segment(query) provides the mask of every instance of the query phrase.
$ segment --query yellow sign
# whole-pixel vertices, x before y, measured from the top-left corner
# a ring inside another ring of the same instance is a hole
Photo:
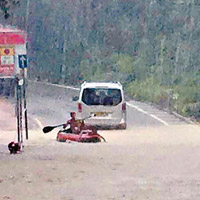
[[[15,54],[14,48],[10,47],[6,48],[8,47],[1,47],[0,50],[0,55],[3,56],[14,56]]]

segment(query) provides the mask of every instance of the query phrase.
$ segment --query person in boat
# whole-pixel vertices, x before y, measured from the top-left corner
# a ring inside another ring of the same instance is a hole
[[[65,130],[66,133],[70,133],[79,134],[81,130],[81,126],[80,121],[76,119],[76,112],[72,112],[70,113],[71,119],[70,119],[65,123],[67,124],[64,124],[63,128],[65,129],[69,124],[70,126],[71,127]]]
[[[70,119],[65,123],[67,124],[64,124],[63,128],[66,128],[69,124],[70,126],[70,128],[66,129],[65,132],[68,133],[80,134],[82,130],[88,131],[87,130],[93,131],[91,132],[95,134],[96,132],[97,134],[97,130],[96,127],[89,125],[84,124],[84,120],[80,120],[76,119],[76,112],[72,112],[70,113],[71,119]]]

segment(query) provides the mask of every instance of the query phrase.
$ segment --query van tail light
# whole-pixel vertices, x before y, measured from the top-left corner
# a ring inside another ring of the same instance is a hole
[[[82,112],[82,104],[80,103],[78,103],[78,111],[81,112]]]
[[[122,106],[122,111],[125,112],[126,110],[126,103],[123,103]]]

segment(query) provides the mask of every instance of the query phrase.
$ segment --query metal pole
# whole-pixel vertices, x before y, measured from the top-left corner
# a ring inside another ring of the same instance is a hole
[[[24,112],[25,124],[26,140],[28,140],[28,121],[27,112],[26,93],[26,85],[25,70],[24,68],[22,72],[23,76],[23,91],[24,107]],[[28,19],[29,21],[29,14],[30,4],[30,0],[27,0],[26,11],[26,35],[28,32],[29,24]]]
[[[16,95],[17,99],[16,104],[16,110],[17,114],[16,112],[17,118],[17,127],[18,139],[18,143],[20,143],[20,125],[19,110],[19,90],[18,79],[16,79]]]
[[[19,142],[23,143],[23,138],[22,123],[22,86],[19,86],[19,112],[20,126],[20,131],[21,141]]]
[[[23,93],[24,107],[24,111],[25,125],[26,139],[27,141],[28,139],[28,121],[27,110],[26,95],[26,82],[24,72],[24,68],[23,70]]]

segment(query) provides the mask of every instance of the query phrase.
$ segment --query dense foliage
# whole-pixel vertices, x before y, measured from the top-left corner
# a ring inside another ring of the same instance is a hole
[[[198,42],[200,39],[200,0],[172,0],[168,1],[162,0],[65,0],[58,1],[52,0],[21,0],[20,8],[15,9],[11,18],[6,20],[2,18],[0,23],[7,23],[18,26],[27,30],[30,38],[29,47],[29,53],[30,67],[29,74],[30,78],[36,78],[53,82],[71,84],[79,84],[82,80],[92,81],[96,80],[119,81],[124,85],[130,95],[139,100],[150,101],[170,110],[175,110],[181,114],[199,117],[200,103],[200,91],[198,90],[200,83],[200,46]]]

